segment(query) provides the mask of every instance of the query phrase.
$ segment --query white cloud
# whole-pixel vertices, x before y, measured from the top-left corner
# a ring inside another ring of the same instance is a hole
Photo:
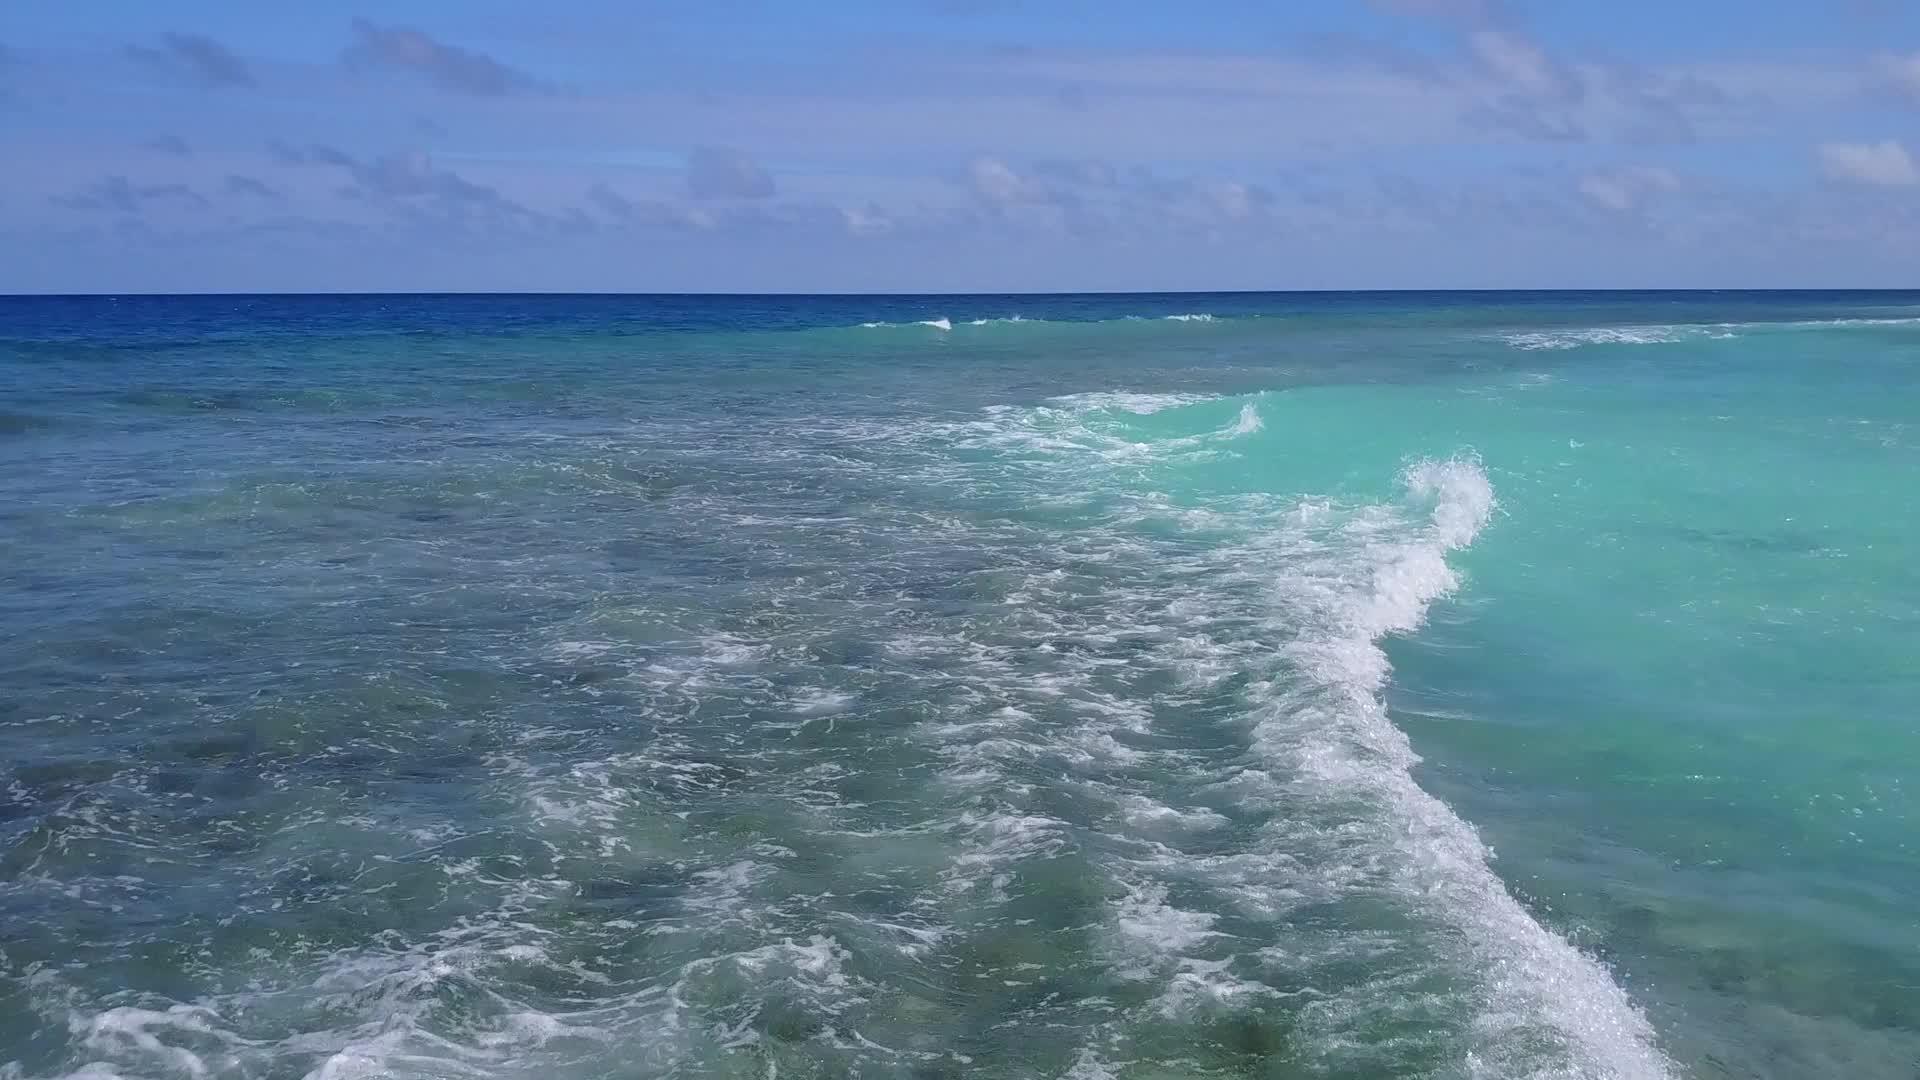
[[[1887,80],[1894,88],[1920,102],[1920,51],[1912,54],[1887,56],[1882,59],[1881,67]]]
[[[755,161],[740,151],[725,147],[703,146],[694,149],[688,157],[686,179],[689,193],[697,199],[764,199],[776,194],[776,185],[771,175]]]
[[[1488,72],[1517,91],[1534,97],[1559,97],[1578,96],[1580,83],[1557,65],[1540,46],[1516,34],[1484,28],[1470,34],[1468,40],[1475,57]]]
[[[1372,6],[1390,14],[1420,16],[1468,21],[1483,21],[1493,16],[1496,6],[1492,0],[1371,0]]]
[[[1636,200],[1636,195],[1629,187],[1616,178],[1602,175],[1591,175],[1581,179],[1578,186],[1581,194],[1596,205],[1608,210],[1625,211],[1632,208]]]
[[[132,134],[176,130],[177,110],[163,102],[50,154],[19,153],[0,182],[0,228],[45,217],[103,229],[114,214],[50,211],[137,202],[149,217],[185,230],[295,216],[337,228],[444,230],[457,243],[558,243],[595,228],[628,242],[643,228],[663,245],[704,238],[794,252],[840,244],[863,254],[967,235],[1003,254],[1050,242],[1104,275],[1154,252],[1224,237],[1249,247],[1311,237],[1374,259],[1384,277],[1407,269],[1395,237],[1471,237],[1490,224],[1505,240],[1473,242],[1489,267],[1522,265],[1502,244],[1537,242],[1542,252],[1567,239],[1654,252],[1673,235],[1704,236],[1703,214],[1768,223],[1773,200],[1804,195],[1806,230],[1827,229],[1806,246],[1884,245],[1894,222],[1920,219],[1916,137],[1899,128],[1853,127],[1895,101],[1920,106],[1920,53],[1748,54],[1739,49],[1623,61],[1500,18],[1480,19],[1471,0],[1371,0],[1377,7],[1454,19],[1392,37],[1244,43],[1240,51],[1047,45],[1001,51],[961,44],[932,53],[879,46],[748,72],[719,59],[680,78],[569,87],[565,93],[496,93],[480,68],[463,95],[439,95],[401,79],[377,92],[329,64],[310,71],[286,60],[256,72],[302,114],[256,124],[257,97],[206,94],[191,156],[162,139],[142,149]],[[105,111],[78,76],[16,54],[0,83],[22,72],[47,81],[45,101],[69,94],[68,118],[83,127]],[[1795,186],[1747,177],[1753,154],[1782,151],[1812,165]],[[383,156],[423,138],[410,124],[426,100],[445,129],[430,139],[441,157]],[[285,198],[220,199],[226,176],[257,177]],[[1426,185],[1403,200],[1375,189],[1387,162]],[[749,148],[779,171],[734,151],[711,148],[684,162],[672,152],[714,140]],[[1706,244],[1699,257],[1747,274],[1746,261]],[[1869,199],[1818,177],[1824,172],[1895,196]],[[1660,161],[1670,155],[1689,175],[1614,163]],[[214,201],[213,214],[191,208],[175,183]],[[1588,139],[1577,149],[1518,145],[1532,139]],[[258,147],[273,132],[299,146],[276,145],[269,165]],[[1667,256],[1623,262],[1667,272]],[[1648,145],[1698,140],[1684,155]],[[1804,260],[1780,256],[1787,281]],[[419,68],[421,83],[456,88]]]
[[[534,86],[534,80],[486,55],[449,45],[413,28],[375,25],[364,18],[353,20],[354,43],[344,56],[349,65],[364,67],[383,67],[415,71],[443,89],[483,96],[499,95]]]
[[[1275,200],[1271,191],[1257,184],[1214,176],[1163,177],[1144,167],[1124,169],[1100,160],[1052,161],[1017,167],[998,157],[979,157],[970,162],[962,181],[966,191],[1002,221],[1049,230],[1065,229],[1080,233],[1128,234],[1207,227],[1265,217]]]
[[[1175,220],[1189,224],[1205,225],[1244,221],[1262,215],[1274,201],[1272,194],[1263,187],[1233,180],[1201,178],[1169,181],[1148,181],[1145,190],[1157,197],[1162,209]]]
[[[1819,147],[1819,155],[1825,174],[1832,179],[1878,186],[1897,187],[1910,186],[1920,183],[1920,173],[1907,149],[1899,143],[1890,139],[1869,144],[1831,143]]]
[[[1045,202],[1046,192],[1042,185],[1021,176],[1003,161],[996,158],[984,157],[973,160],[968,167],[968,182],[974,193],[986,201],[998,205]]]
[[[250,87],[255,85],[255,79],[246,61],[220,43],[203,35],[171,33],[164,35],[162,47],[129,46],[126,51],[128,55],[143,63],[184,76],[206,87]]]
[[[1651,193],[1676,190],[1681,187],[1681,180],[1670,170],[1657,167],[1632,167],[1623,169],[1588,174],[1580,179],[1577,186],[1581,195],[1594,205],[1609,211],[1624,212],[1634,209]]]
[[[1261,193],[1242,183],[1230,181],[1217,181],[1201,185],[1201,194],[1221,215],[1233,219],[1245,219],[1253,214]]]
[[[892,217],[876,205],[870,203],[863,207],[842,207],[839,212],[846,230],[855,236],[867,236],[889,232],[895,226]]]

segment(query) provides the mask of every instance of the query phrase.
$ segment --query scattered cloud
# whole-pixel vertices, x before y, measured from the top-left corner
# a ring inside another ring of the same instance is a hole
[[[1195,209],[1204,217],[1215,217],[1233,221],[1243,220],[1253,217],[1275,202],[1272,194],[1262,186],[1235,181],[1208,180],[1191,182],[1175,200],[1175,204]]]
[[[127,46],[127,54],[146,65],[211,88],[254,86],[255,79],[246,61],[218,42],[203,35],[170,33],[163,36],[159,47]]]
[[[1474,22],[1493,21],[1502,14],[1500,4],[1495,0],[1369,0],[1370,6],[1387,14],[1438,18]]]
[[[1647,197],[1653,194],[1678,190],[1682,185],[1680,179],[1671,171],[1664,168],[1642,166],[1586,174],[1578,180],[1577,189],[1589,203],[1604,210],[1621,213],[1639,208]]]
[[[1040,181],[1021,175],[1005,162],[997,158],[983,157],[976,159],[969,164],[966,177],[969,190],[978,198],[992,206],[1001,207],[1024,204],[1041,204],[1063,201],[1056,192]]]
[[[268,153],[279,165],[345,170],[349,183],[337,192],[345,198],[386,203],[397,209],[410,210],[433,208],[452,213],[495,212],[534,217],[540,216],[500,194],[495,188],[472,181],[454,171],[440,167],[425,152],[413,151],[362,159],[331,146],[317,143],[301,147],[277,140],[268,144]]]
[[[1215,177],[1164,178],[1143,167],[1125,168],[1100,160],[1045,160],[1023,170],[998,157],[979,157],[969,163],[961,181],[971,199],[1000,220],[1085,234],[1104,233],[1136,234],[1168,228],[1190,228],[1246,221],[1264,214],[1277,202],[1271,191],[1261,185]]]
[[[1890,139],[1875,143],[1830,143],[1819,147],[1819,156],[1824,174],[1830,179],[1873,186],[1904,187],[1920,183],[1920,173],[1907,149],[1899,143]]]
[[[1537,104],[1510,97],[1467,109],[1463,117],[1469,125],[1486,131],[1503,132],[1528,141],[1545,142],[1582,142],[1589,138],[1588,128],[1580,119],[1563,110],[1543,108]]]
[[[1397,235],[1501,237],[1503,243],[1529,237],[1566,237],[1593,233],[1594,217],[1559,177],[1510,175],[1503,182],[1479,178],[1445,182],[1403,173],[1387,173],[1376,176],[1371,184],[1356,185],[1358,197],[1341,207],[1341,215],[1333,224],[1339,234],[1369,227]]]
[[[291,166],[308,165],[351,167],[356,163],[352,157],[335,148],[320,144],[312,144],[303,149],[275,139],[268,146],[268,153],[278,163]]]
[[[1385,39],[1346,32],[1320,32],[1301,36],[1296,43],[1296,53],[1328,68],[1346,67],[1363,71],[1370,70],[1396,77],[1409,85],[1430,87],[1447,86],[1454,82],[1453,75],[1437,55],[1408,48]]]
[[[166,203],[203,208],[207,203],[205,198],[185,185],[173,184],[138,186],[123,176],[113,174],[70,195],[54,197],[53,201],[58,205],[78,210],[114,212],[131,215],[138,215],[151,203]]]
[[[596,183],[587,191],[586,198],[593,204],[612,216],[619,218],[627,218],[633,215],[635,207],[631,200],[600,183]]]
[[[1090,159],[1072,160],[1045,160],[1034,163],[1033,170],[1037,175],[1080,186],[1100,188],[1116,186],[1121,180],[1121,172],[1108,162]]]
[[[1916,104],[1920,104],[1920,51],[1916,53],[1884,56],[1879,61],[1880,72],[1887,85]]]
[[[892,216],[875,204],[869,203],[861,207],[844,207],[840,209],[843,224],[847,232],[856,236],[872,236],[892,231],[896,223]]]
[[[426,153],[416,152],[385,156],[362,162],[349,160],[348,167],[358,188],[366,194],[389,199],[408,199],[424,197],[447,204],[506,208],[512,206],[495,189],[468,180],[454,172],[436,167]]]
[[[356,19],[352,26],[354,39],[344,55],[345,62],[354,67],[406,71],[420,76],[443,90],[479,96],[497,96],[538,87],[533,78],[487,55],[444,43],[417,29],[395,26],[383,27],[365,19]]]
[[[1593,96],[1608,103],[1620,116],[1613,134],[1622,141],[1643,144],[1669,144],[1693,142],[1698,138],[1698,122],[1701,118],[1729,115],[1742,104],[1724,89],[1696,75],[1665,73],[1623,64],[1592,68]]]
[[[1679,234],[1706,235],[1701,218],[1765,221],[1767,201],[1804,197],[1804,229],[1872,238],[1864,220],[1888,220],[1920,185],[1919,146],[1902,127],[1880,127],[1893,103],[1920,105],[1920,52],[1713,51],[1646,56],[1629,36],[1608,43],[1538,4],[1468,0],[1358,0],[1368,15],[1336,33],[1212,50],[1107,38],[1004,49],[962,40],[934,55],[890,50],[884,40],[835,57],[796,54],[748,73],[737,58],[716,54],[564,95],[502,60],[535,60],[463,23],[429,21],[437,34],[362,18],[325,46],[339,67],[305,77],[190,34],[147,35],[110,74],[125,81],[229,88],[271,82],[274,94],[204,94],[187,120],[173,92],[110,116],[95,88],[58,72],[51,52],[12,55],[34,79],[47,133],[94,121],[84,145],[118,147],[118,164],[79,154],[82,142],[44,141],[52,166],[35,159],[3,184],[7,220],[107,234],[126,218],[178,238],[296,218],[328,225],[327,237],[461,237],[480,253],[491,243],[641,243],[876,251],[967,242],[998,252],[1052,248],[1101,269],[1143,259],[1176,277],[1187,243],[1263,245],[1312,241],[1393,265],[1407,244],[1464,242],[1490,265],[1512,265],[1507,248],[1475,239],[1481,225],[1518,244],[1570,238],[1623,252]],[[457,159],[394,151],[413,144],[470,152]],[[259,129],[266,105],[300,122]],[[228,159],[236,133],[251,131],[251,151]],[[1812,167],[1781,172],[1780,153]],[[659,147],[698,148],[662,161]],[[209,199],[222,213],[190,212]]]
[[[1473,77],[1452,84],[1467,97],[1461,116],[1470,127],[1539,142],[1609,141],[1631,144],[1671,144],[1697,141],[1701,125],[1751,119],[1762,97],[1735,95],[1698,69],[1649,67],[1619,61],[1561,59],[1536,41],[1512,29],[1486,27],[1473,30],[1466,37]],[[1765,87],[1779,72],[1759,72],[1753,77]]]
[[[1577,101],[1584,95],[1584,86],[1576,75],[1552,59],[1540,45],[1514,32],[1494,29],[1478,29],[1468,35],[1468,46],[1477,63],[1494,78],[1512,91],[1531,99]]]
[[[278,200],[283,197],[278,190],[258,179],[238,174],[230,174],[225,178],[224,189],[228,194],[249,196],[271,200]]]
[[[845,206],[814,198],[777,202],[758,200],[696,204],[659,198],[631,197],[599,182],[585,189],[585,200],[600,222],[619,229],[659,229],[725,232],[743,236],[770,230],[809,230],[816,233],[869,236],[890,232],[904,223],[898,209],[889,209],[874,201]],[[582,223],[590,228],[597,222],[593,215],[581,213]]]
[[[688,192],[696,199],[761,199],[773,197],[777,189],[770,174],[744,153],[730,148],[703,146],[692,151],[687,158],[686,179]]]
[[[1589,137],[1587,118],[1579,107],[1587,97],[1587,84],[1582,72],[1553,58],[1541,45],[1514,31],[1484,27],[1470,32],[1466,42],[1476,70],[1490,90],[1481,102],[1466,109],[1466,122],[1481,129],[1504,131],[1530,141],[1583,141]]]
[[[938,14],[960,16],[974,16],[1008,11],[1018,8],[1017,0],[930,0],[929,9]]]

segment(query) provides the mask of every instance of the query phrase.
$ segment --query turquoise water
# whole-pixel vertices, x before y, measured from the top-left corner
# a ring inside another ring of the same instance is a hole
[[[863,298],[492,297],[0,299],[0,1078],[680,1077],[1912,1077],[1920,1058],[1920,863],[1911,845],[1919,694],[1920,294],[1327,295]]]

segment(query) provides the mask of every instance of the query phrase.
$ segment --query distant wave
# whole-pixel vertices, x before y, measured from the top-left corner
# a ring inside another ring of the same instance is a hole
[[[1710,336],[1731,337],[1735,335],[1729,331],[1708,335],[1697,332],[1709,328],[1693,328],[1674,326],[1643,326],[1639,327],[1601,327],[1570,330],[1529,332],[1504,335],[1503,340],[1512,347],[1526,351],[1564,350],[1593,345],[1634,345],[1674,343],[1690,337]]]
[[[1828,328],[1875,327],[1913,325],[1920,325],[1920,317],[1901,317],[1893,318],[1884,317],[1880,318],[1845,318],[1829,320],[1814,320],[1785,324],[1793,327],[1811,329]]]
[[[908,323],[900,323],[881,321],[870,321],[861,323],[860,327],[866,329],[895,329],[913,326],[923,326],[943,331],[951,331],[953,327],[951,320],[945,316],[932,319],[920,320]]]
[[[1193,323],[1210,323],[1225,321],[1209,313],[1180,313],[1161,316],[1129,315],[1109,319],[1063,320],[1032,318],[1019,314],[964,319],[957,323],[949,316],[920,320],[896,322],[888,321],[869,321],[858,324],[862,329],[899,329],[922,326],[944,331],[952,331],[958,326],[982,328],[1023,325],[1033,327],[1049,326],[1086,327],[1152,320],[1166,322]]]
[[[1098,391],[1059,396],[1048,399],[1049,403],[1078,410],[1116,410],[1146,415],[1170,409],[1217,400],[1215,396],[1180,393],[1138,393],[1114,391]]]
[[[1877,327],[1920,326],[1920,317],[1900,318],[1860,318],[1800,321],[1654,325],[1575,328],[1507,333],[1500,336],[1508,346],[1526,351],[1565,350],[1598,345],[1636,345],[1669,344],[1691,341],[1735,339],[1752,333],[1826,330]]]

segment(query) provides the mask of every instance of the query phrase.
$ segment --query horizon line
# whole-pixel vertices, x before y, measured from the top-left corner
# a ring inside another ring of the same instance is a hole
[[[829,291],[634,291],[612,290],[432,290],[212,291],[173,292],[138,290],[83,292],[0,292],[0,300],[149,298],[156,299],[333,297],[532,297],[823,299],[1030,297],[1413,295],[1727,294],[1920,294],[1920,285],[1913,286],[1819,287],[1772,286],[1762,287],[1679,287],[1369,288],[1058,290]]]

